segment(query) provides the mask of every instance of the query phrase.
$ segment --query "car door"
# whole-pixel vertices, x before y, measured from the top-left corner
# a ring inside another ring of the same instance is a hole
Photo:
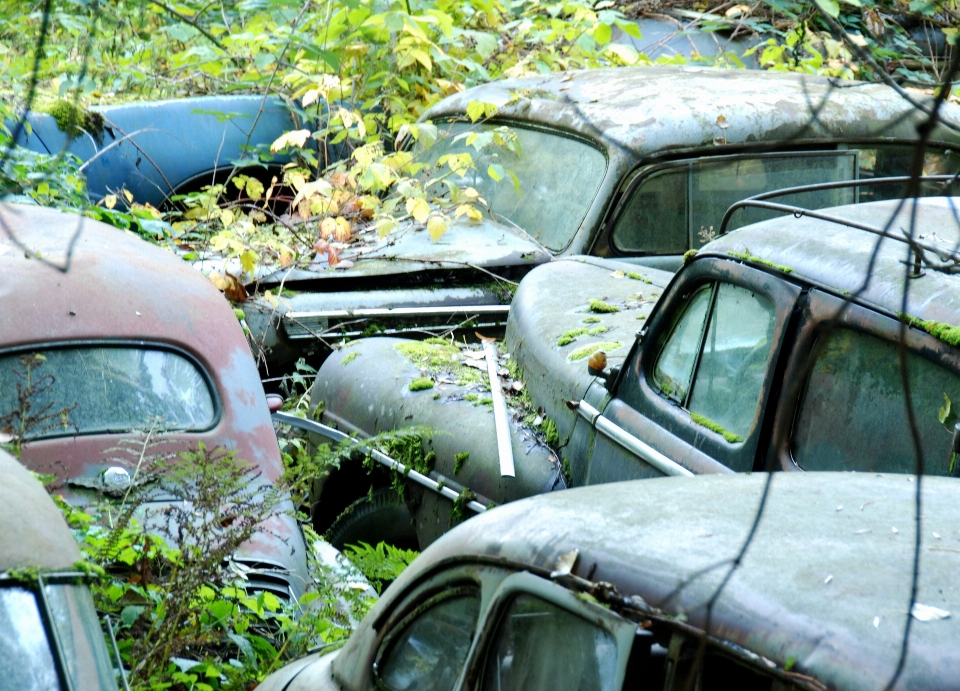
[[[916,472],[916,453],[906,411],[899,347],[901,323],[895,318],[814,289],[802,303],[797,329],[796,344],[786,364],[782,401],[773,426],[770,466],[790,470],[852,470],[866,472]],[[923,454],[923,469],[926,474],[949,475],[960,473],[953,451],[954,431],[960,406],[960,354],[956,348],[912,326],[905,331],[906,358],[914,420]]]
[[[574,484],[594,484],[640,478],[708,472],[752,471],[768,405],[776,385],[775,369],[800,287],[777,276],[727,259],[703,258],[686,267],[677,277],[642,332],[606,403],[595,408],[582,400],[571,444],[572,456],[580,459],[574,470]]]

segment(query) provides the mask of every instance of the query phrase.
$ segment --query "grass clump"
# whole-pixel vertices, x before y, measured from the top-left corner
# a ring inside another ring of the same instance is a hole
[[[639,273],[635,272],[629,272],[625,275],[629,278],[635,280],[640,281],[647,284],[652,284],[652,280],[651,280]]]
[[[341,361],[341,365],[345,366],[354,360],[360,355],[360,351],[353,351],[345,356]]]
[[[783,273],[793,273],[793,269],[784,265],[773,262],[751,254],[747,251],[743,252],[728,251],[727,254],[733,257],[746,261],[770,267]]]
[[[432,379],[424,377],[418,377],[411,382],[407,388],[411,391],[416,391],[432,389],[434,386],[434,382]]]
[[[577,361],[582,360],[592,355],[598,350],[603,350],[607,352],[617,349],[623,346],[623,342],[617,341],[610,341],[590,344],[577,349],[570,353],[568,357],[569,361]]]
[[[953,326],[945,323],[932,320],[922,320],[904,313],[899,313],[900,319],[907,324],[915,328],[919,329],[952,346],[960,346],[960,327]]]
[[[704,416],[691,412],[690,414],[693,422],[710,430],[722,436],[729,443],[735,443],[743,441],[739,436],[727,430],[717,423]]]
[[[590,300],[589,307],[590,311],[597,313],[612,313],[619,312],[620,308],[616,306],[598,299]]]

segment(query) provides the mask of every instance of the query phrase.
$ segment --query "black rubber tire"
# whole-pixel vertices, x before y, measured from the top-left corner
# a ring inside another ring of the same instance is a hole
[[[374,546],[381,541],[403,549],[420,549],[411,514],[403,499],[391,488],[382,488],[375,491],[369,496],[365,496],[352,503],[337,519],[327,531],[327,539],[333,546],[342,551],[346,545],[364,542]]]

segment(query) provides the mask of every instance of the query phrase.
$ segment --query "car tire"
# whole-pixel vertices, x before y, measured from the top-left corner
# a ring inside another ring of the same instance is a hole
[[[376,546],[380,541],[404,549],[420,549],[411,513],[405,502],[394,489],[388,487],[376,490],[370,495],[364,496],[354,502],[340,515],[327,532],[326,538],[333,546],[342,551],[346,545],[357,544],[363,542]]]

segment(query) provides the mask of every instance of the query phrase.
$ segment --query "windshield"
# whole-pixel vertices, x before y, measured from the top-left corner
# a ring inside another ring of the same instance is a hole
[[[571,242],[594,198],[606,171],[607,161],[602,152],[583,141],[552,132],[509,126],[510,146],[487,145],[478,150],[481,140],[467,144],[466,134],[490,134],[503,131],[503,125],[494,123],[473,124],[456,122],[440,125],[440,137],[435,144],[418,156],[419,160],[432,166],[444,155],[470,153],[476,166],[455,182],[461,187],[474,187],[487,202],[495,220],[519,227],[549,250],[559,252]]]
[[[165,430],[208,430],[215,422],[216,406],[206,379],[198,368],[183,356],[167,350],[129,347],[80,346],[0,356],[0,419],[6,432],[32,439],[65,435],[122,432],[153,427]]]

